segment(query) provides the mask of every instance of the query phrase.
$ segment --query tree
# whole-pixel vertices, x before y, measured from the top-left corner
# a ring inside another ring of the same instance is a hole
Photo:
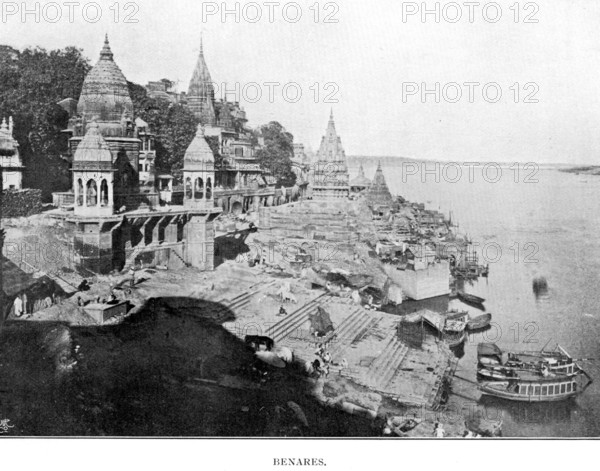
[[[60,157],[68,151],[68,142],[62,131],[68,126],[68,114],[56,104],[67,97],[79,98],[85,77],[91,68],[87,59],[83,57],[81,50],[74,47],[50,51],[37,47],[19,51],[9,46],[0,46],[0,115],[14,117],[14,136],[20,146],[20,151],[26,170],[24,174],[24,186],[41,189],[46,200],[50,197],[52,191],[69,189],[70,184],[69,164]]]
[[[281,186],[290,187],[295,185],[296,181],[296,175],[292,169],[292,159],[294,154],[293,145],[293,135],[287,132],[280,123],[274,121],[260,127],[260,133],[264,140],[264,145],[257,151],[256,156],[263,170],[272,174],[277,180],[277,186]]]
[[[183,161],[185,153],[196,133],[198,121],[194,115],[186,108],[179,104],[174,104],[166,100],[149,98],[146,89],[140,85],[129,82],[129,88],[136,116],[147,122],[151,130],[156,136],[156,170],[161,173],[169,173],[179,179],[182,175]]]

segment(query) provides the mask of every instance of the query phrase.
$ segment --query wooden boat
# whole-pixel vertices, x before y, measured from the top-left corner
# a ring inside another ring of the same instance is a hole
[[[591,378],[580,368],[578,374],[574,376],[570,376],[558,375],[526,379],[519,378],[502,381],[487,381],[480,384],[479,389],[484,394],[515,401],[526,402],[552,402],[561,401],[578,396],[583,393],[592,382]],[[584,375],[587,380],[580,380]]]
[[[464,291],[458,290],[457,295],[460,300],[466,304],[470,305],[479,309],[483,308],[483,304],[485,301],[485,299],[471,294],[465,293]]]
[[[544,351],[504,352],[495,344],[489,343],[479,343],[478,348],[478,374],[489,379],[498,379],[502,380],[521,376],[524,372],[535,373],[542,376],[544,370],[553,375],[562,375],[568,377],[577,375],[580,369],[573,358],[559,345],[555,351]]]
[[[454,348],[459,346],[466,340],[467,336],[466,330],[468,318],[468,312],[462,312],[450,311],[447,316],[442,334],[442,339],[447,343],[450,348]]]
[[[487,313],[470,320],[467,323],[467,330],[472,331],[484,329],[490,326],[492,318],[492,313]]]

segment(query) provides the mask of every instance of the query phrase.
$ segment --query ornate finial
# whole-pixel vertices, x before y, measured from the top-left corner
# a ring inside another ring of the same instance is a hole
[[[333,108],[331,108],[330,115],[330,121],[333,121],[334,119]]]
[[[6,118],[3,118],[2,123],[0,127],[0,129],[5,130],[7,130],[8,129],[6,121]]]
[[[203,55],[203,33],[201,30],[200,35],[200,55]]]
[[[11,116],[9,117],[8,126],[9,131],[12,135],[13,131],[14,125],[13,117]]]
[[[108,34],[106,33],[105,35],[105,39],[103,48],[102,48],[100,56],[101,56],[101,59],[107,59],[112,60],[113,58],[113,54],[111,50],[108,38]]]
[[[205,136],[205,132],[204,125],[201,123],[199,123],[197,128],[197,132],[196,136],[199,137],[203,137]]]

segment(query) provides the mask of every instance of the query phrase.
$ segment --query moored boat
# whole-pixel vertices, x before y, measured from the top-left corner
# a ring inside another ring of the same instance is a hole
[[[578,374],[574,376],[557,375],[545,377],[526,379],[511,379],[504,381],[488,381],[482,382],[479,386],[480,391],[484,394],[515,401],[526,402],[553,402],[560,401],[572,398],[582,394],[592,381],[585,371],[579,369]],[[581,380],[585,376],[587,380]]]
[[[460,290],[458,290],[457,295],[460,300],[466,304],[470,305],[479,309],[483,308],[483,304],[485,301],[485,299],[475,295],[470,294]]]
[[[478,348],[478,375],[490,379],[497,379],[501,380],[520,376],[525,372],[539,374],[562,375],[567,377],[577,375],[580,369],[573,358],[559,345],[555,351],[545,351],[503,352],[495,343],[479,343]]]
[[[447,343],[450,348],[459,347],[467,338],[466,326],[467,328],[468,312],[454,312],[450,311],[447,316],[442,334],[443,340]]]
[[[481,330],[489,327],[492,319],[492,313],[487,313],[470,320],[467,323],[467,330],[472,331]]]

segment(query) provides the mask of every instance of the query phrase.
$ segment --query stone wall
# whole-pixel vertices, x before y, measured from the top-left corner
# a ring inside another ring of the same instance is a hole
[[[285,205],[280,207],[260,208],[259,213],[259,226],[262,232],[279,237],[342,242],[358,241],[359,236],[360,224],[356,216],[348,207],[347,203],[343,204],[331,202],[304,202]]]
[[[3,192],[2,201],[2,218],[11,218],[28,217],[42,212],[42,191],[37,189],[26,189],[22,190],[9,190]]]

